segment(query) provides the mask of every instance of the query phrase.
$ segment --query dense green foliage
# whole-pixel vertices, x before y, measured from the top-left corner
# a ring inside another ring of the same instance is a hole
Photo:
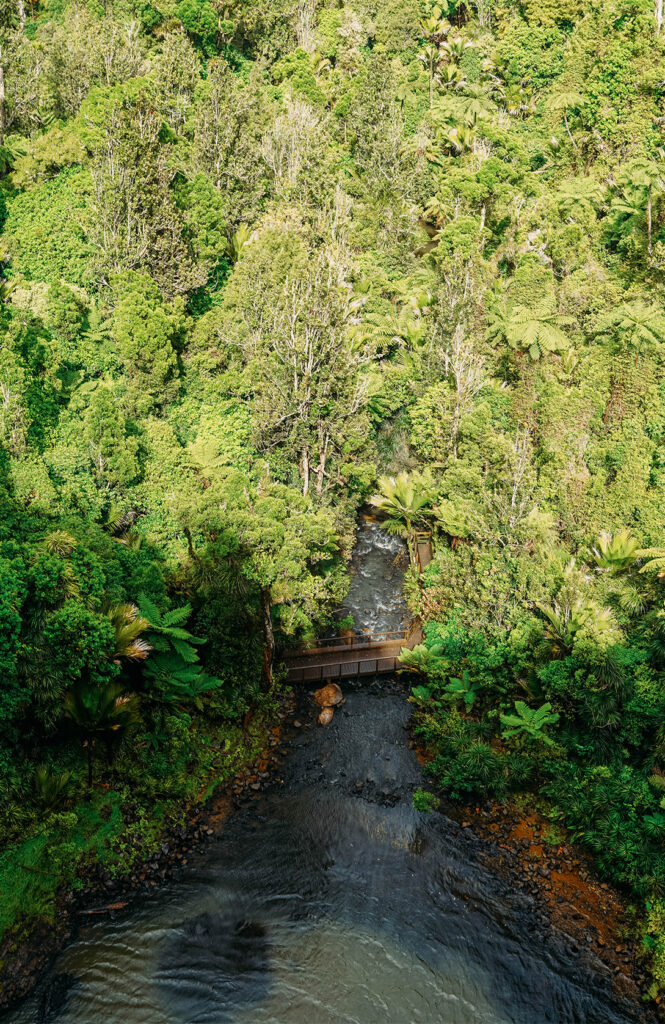
[[[216,730],[221,735],[272,688],[278,645],[310,637],[327,622],[343,591],[355,509],[369,498],[410,545],[409,598],[427,624],[426,645],[406,658],[426,678],[413,691],[437,780],[454,796],[527,792],[596,853],[600,870],[644,901],[658,984],[665,984],[665,712],[664,668],[665,300],[664,38],[659,0],[576,0],[481,0],[435,4],[430,0],[181,0],[22,4],[9,2],[0,12],[1,146],[0,545],[0,775],[8,864],[17,872],[17,842],[30,843],[30,858],[85,835],[103,846],[104,821],[132,822],[184,786]],[[433,528],[436,556],[419,579],[414,532]],[[102,783],[111,787],[97,830]]]

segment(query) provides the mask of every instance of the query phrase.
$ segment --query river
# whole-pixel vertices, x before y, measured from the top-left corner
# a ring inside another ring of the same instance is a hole
[[[295,729],[283,771],[268,789],[248,798],[172,882],[137,900],[113,919],[99,918],[84,924],[31,997],[4,1020],[25,1024],[57,1019],[62,1024],[543,1024],[627,1024],[638,1020],[637,1010],[619,1005],[599,962],[543,923],[530,897],[482,864],[483,842],[442,815],[415,812],[411,795],[421,782],[421,770],[408,741],[409,706],[399,680],[385,678],[344,685],[346,701],[327,728],[317,727],[310,697],[302,695],[302,728]],[[353,613],[356,627],[397,629],[407,618],[399,587],[401,544],[367,521],[360,528],[352,586],[343,611]],[[43,1012],[48,991],[68,993],[49,1002],[53,1012]]]

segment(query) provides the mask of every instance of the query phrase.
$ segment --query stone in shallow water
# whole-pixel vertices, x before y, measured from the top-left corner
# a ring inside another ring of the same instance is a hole
[[[333,708],[328,706],[323,708],[319,714],[318,719],[319,724],[324,726],[329,724],[333,718],[334,712]]]
[[[338,684],[334,683],[330,683],[314,692],[314,699],[317,704],[322,707],[332,707],[341,703],[343,699],[343,694]]]

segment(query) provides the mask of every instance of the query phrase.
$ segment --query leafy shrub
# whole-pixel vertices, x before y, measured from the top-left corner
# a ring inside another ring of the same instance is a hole
[[[438,799],[433,793],[426,791],[419,787],[413,794],[413,805],[414,809],[424,813],[430,813],[435,810],[439,803]]]

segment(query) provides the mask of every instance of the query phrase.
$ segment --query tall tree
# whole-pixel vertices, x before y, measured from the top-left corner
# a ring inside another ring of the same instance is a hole
[[[113,275],[126,270],[141,270],[149,273],[166,296],[181,294],[205,282],[205,272],[195,265],[192,252],[185,236],[183,216],[177,206],[172,188],[174,172],[168,161],[168,153],[160,138],[162,120],[149,99],[144,94],[134,102],[104,104],[97,115],[102,123],[96,133],[96,153],[92,164],[93,196],[91,211],[85,226],[89,238],[99,252],[98,262],[101,279],[107,284]]]
[[[313,477],[316,494],[321,497],[329,479],[329,464],[335,457],[339,458],[362,426],[362,412],[368,401],[368,388],[357,372],[370,361],[370,350],[365,342],[356,347],[349,343],[346,330],[349,314],[346,297],[336,280],[331,251],[313,253],[313,264],[306,276],[299,274],[285,281],[273,307],[265,310],[261,332],[249,338],[245,351],[254,384],[254,407],[259,430],[261,447],[268,453],[277,445],[299,463],[303,494],[308,495]]]

